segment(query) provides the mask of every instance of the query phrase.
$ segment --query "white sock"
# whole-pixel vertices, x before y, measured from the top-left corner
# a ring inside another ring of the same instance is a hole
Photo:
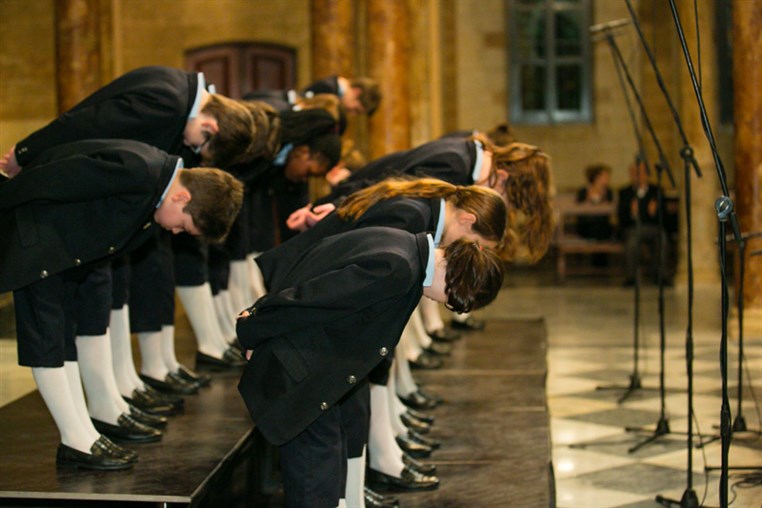
[[[249,263],[245,260],[230,261],[230,272],[228,284],[229,289],[236,288],[238,294],[242,300],[237,303],[242,304],[241,309],[246,308],[254,303],[254,297],[252,292],[251,279],[249,271]]]
[[[340,498],[337,508],[347,508],[348,506],[345,499],[344,498]]]
[[[418,391],[418,387],[410,369],[408,360],[404,353],[399,348],[395,348],[395,352],[394,369],[393,373],[396,377],[396,386],[397,394],[401,396],[406,397],[412,393]]]
[[[364,446],[361,457],[352,458],[348,459],[347,472],[347,476],[345,494],[346,506],[353,508],[364,508],[365,505],[364,496],[366,458],[366,449]]]
[[[94,426],[90,418],[82,385],[78,362],[74,361],[65,361],[64,368],[68,382],[68,386],[76,412],[80,419],[83,427],[88,433],[92,442],[98,439],[100,435]]]
[[[428,348],[431,344],[432,340],[426,331],[421,316],[420,304],[410,317],[410,322],[414,336],[421,348]]]
[[[64,367],[50,368],[36,367],[31,369],[33,377],[40,393],[49,411],[55,422],[61,437],[61,442],[65,445],[85,453],[90,453],[90,449],[94,442],[91,432],[83,426],[84,419],[89,418],[87,414],[79,415],[77,411],[77,407],[73,400],[68,377]]]
[[[402,461],[402,451],[396,441],[391,425],[387,392],[387,387],[370,383],[371,415],[368,444],[369,456],[369,464],[371,468],[382,473],[399,478],[405,465]]]
[[[252,293],[255,301],[268,293],[263,278],[261,271],[255,260],[261,253],[259,252],[255,252],[246,257],[246,260],[249,265],[249,272],[251,277]]]
[[[138,336],[141,354],[141,373],[146,376],[159,380],[164,380],[169,372],[163,360],[162,353],[163,331],[147,332],[139,333]]]
[[[177,286],[176,290],[191,324],[197,341],[199,351],[207,355],[217,358],[221,358],[228,345],[223,337],[213,310],[213,301],[209,282],[199,286]]]
[[[232,342],[236,338],[235,323],[235,318],[236,316],[229,311],[225,295],[229,293],[228,290],[224,290],[213,296],[215,312],[222,333],[228,343]]]
[[[106,335],[94,336],[77,336],[76,341],[79,369],[88,403],[88,412],[92,418],[112,424],[116,424],[119,416],[128,410],[128,405],[121,397],[114,377],[110,341],[107,330]]]
[[[175,354],[175,329],[174,325],[163,325],[161,332],[161,357],[165,366],[169,372],[177,372],[180,365]]]
[[[142,384],[138,385],[135,381],[137,377],[133,356],[129,323],[129,309],[128,305],[124,305],[121,309],[112,310],[110,314],[110,337],[112,353],[112,359],[115,378],[120,394],[129,397],[135,388],[142,388]]]
[[[445,325],[441,317],[439,303],[424,296],[420,299],[419,307],[421,311],[421,315],[425,328],[428,332],[432,332],[444,329]]]
[[[471,313],[461,313],[453,312],[452,315],[452,319],[455,321],[461,322],[462,323],[466,321],[471,315]]]
[[[396,413],[396,406],[394,406],[394,400],[398,399],[396,392],[396,388],[395,377],[392,370],[390,373],[387,385],[387,402],[389,406],[389,417],[394,435],[398,436],[407,434],[407,429],[401,420],[399,414]]]
[[[401,349],[408,360],[415,361],[422,352],[422,348],[414,336],[411,320],[409,320],[402,332],[400,340],[397,348]]]

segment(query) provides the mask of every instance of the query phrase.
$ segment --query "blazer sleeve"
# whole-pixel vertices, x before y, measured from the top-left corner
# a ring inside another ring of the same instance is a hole
[[[84,139],[99,139],[122,138],[146,141],[152,137],[164,135],[169,131],[176,129],[179,122],[184,123],[185,119],[180,117],[178,112],[185,109],[184,98],[172,94],[170,90],[156,85],[135,90],[99,101],[86,101],[30,135],[17,145],[16,155],[19,162],[23,167],[33,161],[35,157],[50,147]]]
[[[14,178],[0,184],[0,211],[8,211],[18,206],[34,202],[50,202],[69,203],[100,199],[111,196],[145,192],[152,192],[154,183],[145,164],[141,167],[136,165],[127,166],[117,160],[105,160],[82,155],[75,155],[55,162],[27,168]]]
[[[260,298],[250,310],[252,315],[237,322],[237,338],[245,348],[252,349],[268,339],[307,328],[337,321],[379,303],[405,294],[418,279],[418,273],[404,256],[390,254],[381,259],[368,257],[312,278],[300,284]]]

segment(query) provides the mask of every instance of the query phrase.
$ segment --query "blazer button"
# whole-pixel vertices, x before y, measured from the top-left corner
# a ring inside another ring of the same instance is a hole
[[[321,410],[323,411],[327,410],[329,406],[328,405],[326,402],[321,402],[320,407]]]
[[[114,246],[111,246],[110,248],[109,246],[108,253],[111,254],[115,253],[116,249]]]
[[[49,274],[48,271],[43,269],[40,273],[40,278],[45,279],[43,278],[47,278]]]
[[[80,266],[82,262],[81,261],[81,260],[77,258],[78,259],[74,259],[74,262],[75,266]]]
[[[380,356],[384,357],[387,356],[388,352],[388,349],[385,347],[381,347],[379,351]]]
[[[28,151],[28,147],[24,146],[19,149],[19,153],[26,153]]]
[[[348,384],[355,384],[357,381],[356,377],[353,375],[349,375],[346,380]]]

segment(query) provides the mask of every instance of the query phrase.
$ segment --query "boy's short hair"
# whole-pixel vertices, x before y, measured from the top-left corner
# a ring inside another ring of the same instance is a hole
[[[379,85],[374,79],[366,77],[359,77],[351,79],[350,84],[351,88],[358,88],[361,92],[359,98],[360,103],[361,103],[366,114],[370,116],[374,113],[380,104],[382,97]]]
[[[215,118],[218,125],[218,132],[211,137],[208,146],[210,157],[207,165],[224,168],[228,168],[236,164],[248,162],[251,155],[250,145],[258,132],[250,110],[240,102],[217,94],[212,94],[203,108],[202,112]]]
[[[477,242],[463,239],[459,239],[445,247],[445,257],[447,261],[447,266],[445,280],[445,290],[447,297],[447,308],[461,313],[484,307],[495,299],[503,283],[504,271],[503,263],[495,252],[482,246]]]
[[[195,225],[205,239],[212,243],[221,243],[226,237],[242,205],[243,199],[243,184],[230,174],[215,168],[194,168],[181,170],[179,176],[181,184],[187,188],[191,195],[191,199],[185,207],[183,211],[191,216]]]
[[[327,164],[327,171],[335,166],[341,160],[341,140],[339,135],[334,133],[327,133],[309,139],[307,145],[313,158],[324,159]]]

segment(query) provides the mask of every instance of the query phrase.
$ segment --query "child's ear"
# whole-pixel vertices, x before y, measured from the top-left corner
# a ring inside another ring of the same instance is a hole
[[[309,146],[305,145],[298,145],[293,148],[292,151],[293,156],[298,157],[310,157],[311,155],[310,151]]]
[[[201,128],[206,130],[212,135],[216,135],[219,131],[219,127],[217,119],[211,116],[206,115],[201,122]]]
[[[191,194],[187,189],[183,188],[172,194],[171,199],[172,201],[177,203],[186,204],[191,201]]]
[[[458,220],[462,225],[473,226],[476,221],[476,215],[472,213],[463,211],[459,216]]]

